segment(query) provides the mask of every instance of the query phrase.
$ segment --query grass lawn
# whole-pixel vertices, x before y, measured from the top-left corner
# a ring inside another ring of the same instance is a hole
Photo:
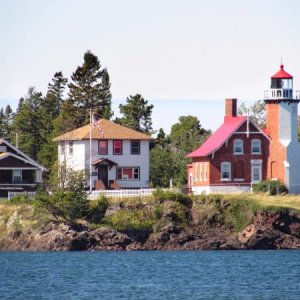
[[[246,200],[252,201],[262,207],[282,207],[291,208],[300,211],[300,195],[287,195],[279,196],[281,195],[275,196],[269,196],[262,194],[254,194],[248,195],[244,194],[241,194],[237,195],[224,195],[224,198],[228,199],[237,200],[248,199]]]

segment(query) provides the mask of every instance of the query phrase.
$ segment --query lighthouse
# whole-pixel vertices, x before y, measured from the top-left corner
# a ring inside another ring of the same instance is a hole
[[[300,145],[298,141],[298,107],[300,92],[293,90],[293,76],[284,70],[284,67],[281,63],[280,70],[271,77],[271,89],[265,91],[264,100],[266,105],[267,117],[267,132],[271,140],[268,163],[268,172],[267,177],[275,180],[276,179],[281,181],[286,184],[290,193],[300,194]]]

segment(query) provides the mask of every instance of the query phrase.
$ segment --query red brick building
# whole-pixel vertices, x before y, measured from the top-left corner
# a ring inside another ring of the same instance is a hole
[[[297,135],[297,125],[299,92],[293,92],[293,77],[284,70],[282,64],[279,71],[271,77],[271,90],[265,91],[265,99],[267,114],[267,129],[261,129],[246,116],[237,116],[237,99],[226,99],[224,123],[213,133],[203,145],[188,155],[192,159],[192,163],[187,166],[188,185],[190,190],[196,194],[205,193],[249,191],[252,183],[256,183],[266,179],[277,179],[285,183],[292,193],[300,193],[300,148]]]

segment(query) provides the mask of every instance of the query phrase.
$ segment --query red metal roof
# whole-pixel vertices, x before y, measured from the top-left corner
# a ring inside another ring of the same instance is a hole
[[[294,77],[292,76],[284,70],[284,66],[282,63],[280,66],[280,70],[270,78],[286,79],[291,79]]]
[[[194,151],[186,156],[190,158],[195,157],[205,157],[209,155],[213,152],[219,149],[234,132],[245,122],[247,118],[246,116],[242,116],[234,117],[226,116],[223,124],[208,138],[204,144]]]

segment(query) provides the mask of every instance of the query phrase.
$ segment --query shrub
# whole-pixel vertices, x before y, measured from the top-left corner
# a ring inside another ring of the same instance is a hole
[[[168,200],[171,201],[177,202],[181,204],[189,207],[192,205],[192,201],[190,197],[181,193],[173,191],[168,190],[156,189],[153,193],[153,195],[156,201],[163,202]]]
[[[26,195],[17,195],[13,197],[7,202],[14,204],[27,204],[32,203],[33,199],[31,199]]]
[[[267,192],[271,195],[281,194],[283,193],[287,193],[288,191],[287,187],[282,183],[280,181],[274,180],[266,180],[254,185],[253,186],[253,191],[256,192],[262,192],[266,193]]]
[[[119,230],[132,229],[138,230],[143,229],[151,229],[153,225],[155,222],[155,217],[154,213],[150,210],[131,210],[123,209],[125,210],[120,210],[108,218],[107,217],[106,222],[114,228]]]
[[[101,223],[101,222],[104,217],[106,211],[109,205],[109,203],[108,199],[104,195],[100,195],[100,197],[95,201],[90,201],[90,205],[87,217],[87,219],[89,222],[97,224]]]

